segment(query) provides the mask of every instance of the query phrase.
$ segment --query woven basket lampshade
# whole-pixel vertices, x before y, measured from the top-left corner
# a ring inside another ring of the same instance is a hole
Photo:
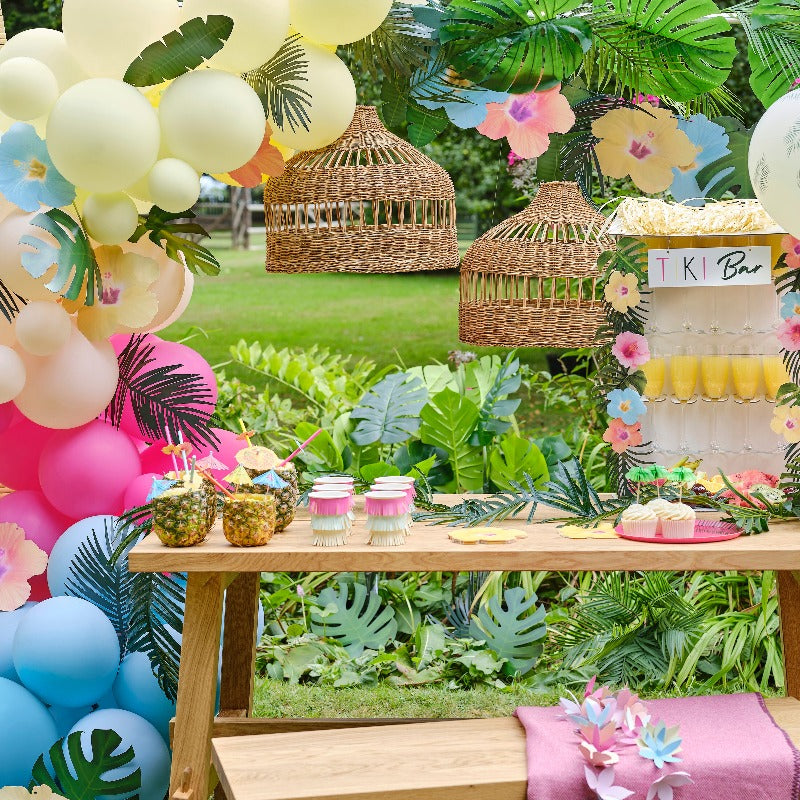
[[[374,107],[359,106],[347,131],[333,144],[315,151],[299,152],[287,162],[284,175],[266,182],[265,201],[267,253],[266,266],[268,272],[336,272],[385,273],[458,268],[459,259],[454,186],[446,171],[405,141],[389,132],[382,124]]]
[[[481,346],[582,347],[591,345],[603,317],[603,305],[596,262],[601,252],[614,248],[612,240],[599,234],[605,218],[585,200],[577,184],[568,182],[543,183],[534,200],[526,209],[491,229],[473,243],[461,264],[459,330],[462,342]]]

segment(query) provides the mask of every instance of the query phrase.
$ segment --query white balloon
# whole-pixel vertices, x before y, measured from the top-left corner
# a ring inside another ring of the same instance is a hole
[[[6,346],[0,346],[0,403],[5,403],[17,398],[24,388],[26,380],[26,371],[24,363],[16,351]]]
[[[72,327],[70,317],[61,305],[52,301],[36,301],[28,304],[17,315],[15,323],[16,338],[21,348],[32,355],[46,357],[54,354],[63,347],[70,338]]]
[[[148,184],[149,194],[154,204],[166,211],[173,213],[178,213],[189,209],[197,202],[200,192],[200,177],[195,169],[183,160],[168,158],[157,161],[149,174]]]
[[[72,183],[93,192],[110,193],[124,190],[144,176],[156,161],[160,140],[158,117],[149,102],[132,86],[105,77],[85,81],[68,89],[52,109],[47,126],[47,142],[50,155],[58,171]]]
[[[356,105],[356,90],[352,75],[343,61],[334,54],[322,47],[303,40],[304,58],[308,64],[303,89],[311,94],[310,121],[308,131],[300,124],[293,131],[284,115],[283,127],[279,126],[271,115],[269,121],[273,131],[274,140],[285,147],[296,150],[314,150],[328,145],[340,137],[352,121]]]
[[[116,245],[126,241],[132,236],[138,226],[138,211],[135,203],[128,195],[121,192],[109,194],[91,194],[85,201],[83,211],[83,218],[89,235],[98,242],[105,245]]]
[[[176,0],[64,0],[62,12],[62,26],[68,47],[85,71],[92,76],[122,79],[129,66],[140,54],[143,49],[179,26],[179,10]]]
[[[198,70],[186,74],[176,79],[163,94],[159,108],[162,133],[170,151],[177,158],[187,162],[199,172],[226,173],[245,165],[257,152],[264,138],[266,122],[262,104],[254,90],[241,78],[219,70]]]
[[[26,121],[33,120],[48,113],[58,98],[59,88],[56,78],[50,68],[41,62],[29,57],[16,57],[0,63],[0,111],[16,120]]]
[[[254,69],[266,63],[280,48],[289,31],[289,0],[224,0],[185,0],[181,14],[183,20],[215,14],[223,14],[230,17],[234,24],[232,34],[223,48],[209,60],[209,65],[222,70],[238,74]]]
[[[15,57],[28,57],[36,59],[49,67],[55,76],[62,92],[71,86],[89,77],[76,60],[69,50],[62,32],[44,28],[38,28],[20,32],[11,38],[0,50],[0,64]]]
[[[296,30],[312,41],[324,44],[346,44],[365,38],[379,27],[390,11],[392,0],[290,0],[291,23]]]

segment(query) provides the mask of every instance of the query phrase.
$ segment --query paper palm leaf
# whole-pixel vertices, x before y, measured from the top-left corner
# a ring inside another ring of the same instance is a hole
[[[56,247],[33,235],[22,236],[20,244],[32,247],[35,252],[22,252],[21,259],[22,267],[35,278],[41,278],[53,265],[57,266],[56,275],[44,286],[54,293],[60,293],[68,300],[77,300],[83,293],[85,305],[91,306],[102,293],[102,282],[100,272],[89,241],[79,224],[67,214],[59,209],[52,209],[34,216],[30,224],[47,232],[56,240]]]
[[[358,406],[350,414],[351,420],[358,420],[358,425],[350,436],[358,446],[365,446],[379,442],[385,444],[395,444],[405,442],[418,431],[421,423],[419,415],[428,398],[427,390],[419,378],[410,376],[404,372],[391,373],[373,386],[362,398]]]
[[[511,422],[504,418],[513,416],[522,400],[508,397],[518,391],[521,385],[520,362],[514,353],[510,353],[502,364],[492,385],[489,389],[481,406],[477,425],[470,438],[470,443],[474,446],[487,446],[498,436],[506,432],[511,426]],[[468,367],[477,362],[472,362]]]
[[[174,79],[200,66],[220,51],[227,41],[233,31],[233,19],[223,15],[210,15],[205,19],[198,17],[188,20],[177,29],[166,34],[162,39],[147,46],[128,68],[123,79],[126,83],[138,87],[148,87]]]
[[[124,796],[133,800],[141,787],[141,770],[137,767],[121,777],[109,777],[109,773],[116,773],[133,764],[135,756],[133,747],[129,747],[121,753],[115,754],[123,740],[114,730],[98,730],[90,732],[91,751],[88,756],[84,754],[82,743],[83,732],[78,731],[52,745],[49,751],[49,760],[52,767],[46,766],[44,756],[39,756],[33,768],[31,788],[42,785],[47,786],[56,793],[72,800],[94,800],[99,797],[113,797]]]
[[[25,304],[27,301],[6,287],[4,283],[0,280],[0,313],[8,322],[12,322]]]

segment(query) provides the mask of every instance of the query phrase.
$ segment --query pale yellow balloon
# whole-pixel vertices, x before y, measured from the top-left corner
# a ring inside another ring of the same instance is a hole
[[[158,160],[150,172],[148,182],[149,194],[154,204],[166,211],[173,213],[182,212],[190,208],[197,202],[200,192],[200,177],[195,169],[184,161],[173,158]]]
[[[129,66],[145,48],[179,26],[179,10],[176,0],[64,0],[62,12],[62,26],[68,47],[76,59],[87,73],[92,76],[122,79]]]
[[[241,78],[219,70],[198,70],[181,76],[164,92],[159,108],[162,133],[167,146],[174,157],[186,162],[199,172],[215,173],[232,171],[246,164],[258,150],[264,137],[266,121],[262,104],[254,90]]]
[[[59,93],[59,86],[51,69],[43,63],[30,57],[16,57],[0,63],[0,111],[16,120],[25,121],[33,120],[48,113],[57,100]]]
[[[22,267],[21,260],[23,253],[35,252],[35,248],[26,244],[19,244],[22,237],[31,236],[54,248],[59,247],[56,241],[49,233],[30,223],[39,212],[27,213],[15,209],[0,222],[0,279],[6,287],[27,300],[52,300],[55,296],[45,285],[56,270],[55,264],[40,278],[34,278]]]
[[[5,403],[17,398],[24,388],[26,381],[26,367],[20,355],[10,347],[0,345],[0,403]]]
[[[304,36],[313,41],[326,44],[345,44],[363,39],[377,29],[385,19],[391,8],[392,0],[290,0],[291,25]]]
[[[89,77],[69,50],[63,32],[44,28],[37,28],[20,32],[11,38],[0,50],[0,63],[16,57],[30,57],[42,62],[49,67],[55,76],[62,92],[71,86]]]
[[[298,123],[293,131],[285,115],[283,121],[283,127],[279,127],[271,114],[269,122],[273,130],[273,139],[284,146],[296,150],[312,150],[326,146],[340,137],[352,121],[356,105],[356,90],[353,78],[344,62],[331,52],[309,42],[303,40],[304,60],[308,61],[307,78],[302,87],[311,94],[309,114],[310,121],[308,130]]]
[[[207,62],[212,67],[237,74],[262,66],[279,50],[288,32],[289,24],[289,0],[185,0],[181,14],[183,20],[215,14],[224,14],[231,18],[234,24],[232,33],[224,47]]]
[[[52,110],[47,124],[47,141],[49,153],[58,171],[72,183],[93,192],[110,193],[124,190],[144,176],[156,161],[160,142],[159,118],[150,104],[134,87],[108,78],[97,78],[85,81],[70,88],[62,95]]]
[[[91,238],[103,245],[116,245],[126,241],[132,236],[138,226],[138,211],[133,199],[126,194],[120,192],[109,194],[90,194],[85,201],[83,209],[83,217],[86,228]]]
[[[15,321],[15,334],[19,346],[29,354],[42,357],[51,356],[63,347],[70,338],[72,328],[71,319],[61,304],[53,301],[36,301],[28,304],[18,314]]]

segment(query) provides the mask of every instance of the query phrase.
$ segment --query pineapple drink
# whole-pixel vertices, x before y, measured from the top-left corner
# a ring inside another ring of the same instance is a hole
[[[299,497],[297,473],[294,464],[290,462],[284,466],[276,466],[271,468],[287,485],[281,488],[273,488],[264,484],[257,484],[241,487],[243,492],[266,495],[270,495],[275,499],[276,507],[276,533],[282,532],[294,519],[296,507]],[[247,471],[251,478],[255,478],[262,474],[264,470],[255,470],[247,467]]]
[[[204,477],[202,484],[203,490],[206,496],[208,505],[207,514],[207,525],[209,532],[216,522],[218,511],[218,502],[216,486],[209,480]]]
[[[153,515],[153,530],[164,545],[170,547],[189,547],[203,542],[208,534],[208,501],[204,489],[193,490],[183,487],[176,487],[168,490],[152,501]]]
[[[226,539],[235,546],[248,547],[265,545],[271,538],[275,530],[275,500],[271,496],[249,492],[236,494],[231,497],[225,497],[223,503],[223,531]]]

